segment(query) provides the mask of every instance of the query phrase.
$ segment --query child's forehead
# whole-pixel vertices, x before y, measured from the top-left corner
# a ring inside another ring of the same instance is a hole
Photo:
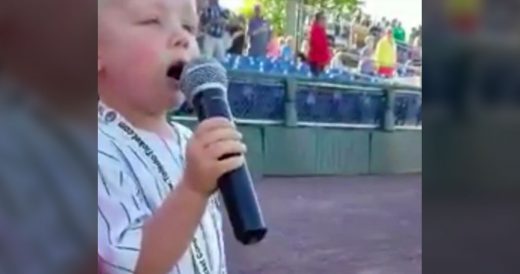
[[[195,0],[99,0],[107,2],[109,1],[113,3],[116,8],[124,10],[128,12],[137,12],[145,10],[154,10],[161,11],[176,10],[180,10],[184,11],[194,9],[195,7]]]

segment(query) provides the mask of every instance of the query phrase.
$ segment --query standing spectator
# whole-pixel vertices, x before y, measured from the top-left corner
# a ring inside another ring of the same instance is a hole
[[[397,50],[395,42],[393,37],[393,33],[391,29],[387,29],[385,36],[382,37],[377,44],[374,56],[375,61],[378,73],[382,76],[390,78],[394,75],[394,73],[397,61]]]
[[[270,27],[267,21],[263,17],[261,13],[261,5],[256,5],[254,9],[254,17],[250,19],[248,31],[249,41],[249,56],[266,56],[267,45],[270,39]]]
[[[356,49],[359,49],[363,47],[365,38],[369,35],[369,30],[370,22],[367,17],[360,22],[356,24],[353,28],[353,35],[354,39],[353,41]]]
[[[422,27],[421,24],[418,28],[417,33],[417,35],[414,40],[413,45],[417,47],[422,47]]]
[[[349,29],[348,43],[352,48],[356,48],[356,44],[357,34],[358,28],[362,19],[361,15],[359,12],[355,17],[353,21],[350,22]]]
[[[330,62],[331,56],[328,39],[326,31],[326,19],[323,12],[319,12],[315,15],[315,19],[311,27],[309,37],[309,48],[308,61],[311,68],[312,73],[316,76],[320,74]]]
[[[203,52],[203,47],[205,36],[203,27],[201,22],[198,26],[196,38],[197,44],[200,52]],[[203,14],[208,5],[205,1],[198,0],[197,3],[197,12],[198,18],[202,19]]]
[[[233,54],[242,55],[244,51],[245,47],[246,40],[245,37],[245,19],[241,14],[237,19],[236,23],[230,26],[229,31],[231,36],[232,42],[232,46],[228,49],[228,53]]]
[[[209,5],[206,9],[203,10],[201,17],[201,23],[204,36],[202,50],[203,48],[203,54],[210,57],[213,57],[219,60],[223,60],[225,57],[226,48],[226,44],[224,40],[225,29],[229,16],[228,12],[223,9],[220,5],[218,0],[210,0]]]
[[[395,17],[394,19],[392,19],[390,26],[391,28],[395,28],[397,25],[398,21]]]
[[[395,27],[393,29],[393,36],[396,42],[406,43],[406,33],[403,27],[401,22],[397,22]]]
[[[381,37],[383,32],[383,28],[381,24],[381,22],[379,22],[372,24],[372,25],[369,29],[369,34],[378,41],[380,37]]]
[[[411,46],[413,46],[416,36],[417,38],[418,33],[418,29],[415,27],[414,26],[411,30],[411,32],[408,40],[408,44]]]
[[[359,72],[363,74],[372,74],[375,72],[373,56],[374,54],[375,38],[372,36],[368,36],[365,40],[365,47],[361,50],[360,54],[360,58],[358,66]]]
[[[387,28],[389,24],[389,22],[387,18],[385,17],[383,17],[381,21],[382,27]]]

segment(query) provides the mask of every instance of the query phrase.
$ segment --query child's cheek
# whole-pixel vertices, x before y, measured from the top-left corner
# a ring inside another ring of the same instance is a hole
[[[159,55],[158,57],[158,52],[149,42],[143,41],[134,45],[131,56],[129,58],[132,60],[127,60],[128,63],[136,69],[144,73],[151,73],[157,70],[159,66],[158,61]]]

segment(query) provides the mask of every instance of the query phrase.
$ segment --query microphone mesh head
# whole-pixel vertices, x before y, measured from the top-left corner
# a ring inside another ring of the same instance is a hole
[[[228,82],[226,69],[215,59],[205,57],[201,57],[193,60],[185,66],[181,74],[180,81],[181,89],[191,103],[195,96],[206,88],[210,87],[222,87],[224,93],[225,91],[226,93]]]

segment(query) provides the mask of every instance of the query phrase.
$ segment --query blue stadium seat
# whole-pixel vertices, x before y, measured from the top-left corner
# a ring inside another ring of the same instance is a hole
[[[348,93],[340,91],[329,90],[307,87],[298,90],[296,103],[297,105],[299,120],[309,122],[343,123],[360,124],[379,124],[384,114],[384,103],[383,96],[379,94]]]
[[[313,122],[362,124],[380,124],[384,116],[385,103],[382,94],[372,94],[361,91],[354,93],[349,93],[331,88],[321,88],[305,86],[299,86],[296,101],[300,121]],[[228,95],[234,117],[248,119],[283,120],[285,116],[285,92],[285,87],[280,83],[255,81],[237,81],[233,79],[230,84]],[[302,77],[313,77],[308,64],[287,60],[275,59],[264,57],[251,57],[235,55],[227,55],[223,63],[229,70],[251,71],[280,76],[292,75]],[[421,95],[406,93],[397,93],[394,108],[397,125],[421,125]],[[355,82],[377,83],[383,80],[374,73],[370,74],[352,74],[344,70],[332,69],[324,71],[319,77],[321,81],[343,84]],[[397,71],[400,76],[409,74],[405,66],[398,66]],[[184,105],[178,113],[189,113],[190,109]]]
[[[284,120],[284,103],[285,89],[283,85],[279,84],[278,85],[266,83],[267,84],[258,84],[246,82],[231,82],[228,91],[228,97],[233,115],[238,118],[249,119]]]
[[[398,125],[414,126],[418,125],[422,123],[421,117],[422,97],[418,94],[401,93],[397,92],[396,95],[395,105],[394,106],[395,124]]]

